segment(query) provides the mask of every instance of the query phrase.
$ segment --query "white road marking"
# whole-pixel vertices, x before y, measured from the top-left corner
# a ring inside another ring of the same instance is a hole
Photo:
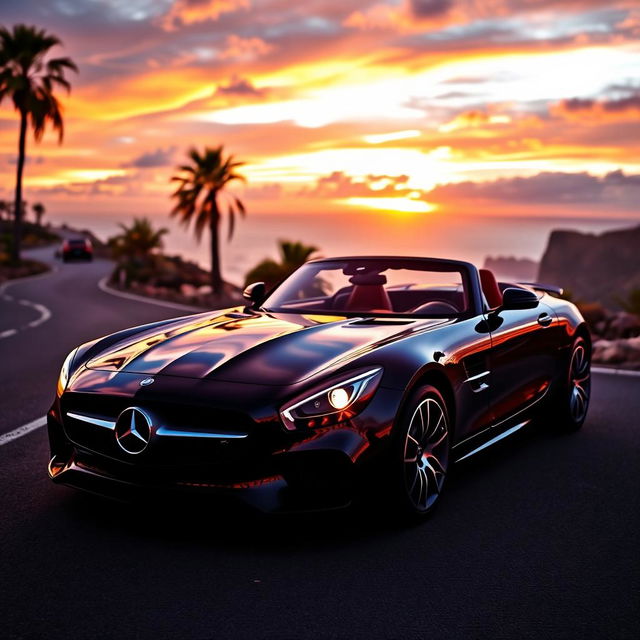
[[[30,328],[34,328],[45,322],[50,319],[52,314],[48,308],[43,305],[36,303],[29,303],[29,306],[33,308],[40,313],[40,318],[29,323],[26,326]]]
[[[109,277],[105,277],[98,282],[98,287],[101,291],[114,296],[145,303],[179,310],[183,310],[195,312],[204,312],[208,310],[203,308],[160,300],[150,298],[130,293],[120,291],[109,287],[107,283]]]
[[[49,309],[43,305],[29,301],[30,300],[21,299],[17,301],[20,305],[29,307],[39,313],[39,317],[37,319],[30,322],[25,325],[21,326],[19,330],[24,330],[30,328],[34,328],[42,324],[51,318],[51,313]],[[18,333],[18,329],[11,329],[0,332],[0,339],[12,336]]]
[[[21,426],[11,431],[0,436],[0,446],[1,446],[19,438],[32,432],[46,425],[46,416],[43,416]]]
[[[17,329],[11,329],[0,332],[0,339],[10,337],[25,329],[34,328],[42,324],[51,318],[51,311],[43,305],[25,299],[21,299],[16,301],[18,304],[32,308],[40,314],[39,318],[26,324]],[[13,297],[3,293],[8,287],[28,281],[46,277],[57,271],[57,267],[52,267],[48,272],[31,276],[10,280],[0,285],[0,293],[3,299],[10,302],[15,300]]]

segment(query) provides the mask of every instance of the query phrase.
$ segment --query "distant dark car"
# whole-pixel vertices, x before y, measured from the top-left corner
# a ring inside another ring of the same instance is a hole
[[[82,260],[91,261],[93,258],[93,247],[91,241],[87,238],[75,238],[64,240],[61,251],[61,257],[64,262],[68,262],[74,260]]]
[[[68,355],[60,373],[56,399],[47,416],[51,451],[49,475],[57,483],[127,500],[162,493],[192,492],[237,497],[265,511],[275,512],[342,507],[361,497],[377,507],[383,503],[415,518],[425,517],[439,501],[451,464],[470,457],[518,430],[538,416],[558,430],[577,430],[585,421],[590,395],[590,338],[585,322],[574,305],[553,295],[553,287],[497,282],[492,273],[461,261],[399,257],[348,257],[312,261],[303,266],[266,296],[262,282],[246,288],[247,307],[199,314],[133,328],[81,345]]]

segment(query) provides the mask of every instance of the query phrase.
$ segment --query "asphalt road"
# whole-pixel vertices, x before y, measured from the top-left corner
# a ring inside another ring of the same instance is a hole
[[[134,508],[111,503],[53,485],[46,476],[47,448],[45,428],[0,445],[0,637],[5,638],[431,638],[635,638],[640,626],[639,534],[640,530],[640,378],[596,374],[590,416],[580,434],[557,436],[550,430],[530,430],[456,468],[439,511],[421,527],[401,528],[382,515],[351,512],[300,517],[270,518],[216,512],[206,504],[180,506],[165,504]],[[51,401],[60,364],[68,351],[78,343],[123,327],[182,314],[176,310],[116,298],[98,289],[96,282],[108,272],[108,262],[59,265],[53,274],[9,286],[0,296],[0,435],[44,415]]]

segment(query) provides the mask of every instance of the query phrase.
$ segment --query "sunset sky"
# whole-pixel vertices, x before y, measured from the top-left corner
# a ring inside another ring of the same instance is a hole
[[[171,173],[190,145],[221,144],[245,162],[248,185],[241,190],[251,213],[323,211],[466,212],[555,215],[640,215],[640,1],[631,0],[185,0],[0,0],[0,22],[7,27],[19,22],[45,27],[65,41],[54,53],[73,57],[80,69],[69,98],[64,98],[66,133],[62,146],[50,132],[39,146],[30,139],[25,181],[27,201],[43,201],[51,212],[167,213]],[[0,110],[0,199],[13,197],[18,118],[6,101]]]

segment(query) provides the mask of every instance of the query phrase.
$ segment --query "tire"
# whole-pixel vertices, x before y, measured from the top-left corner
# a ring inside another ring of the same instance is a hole
[[[579,430],[584,424],[588,410],[591,392],[591,377],[590,373],[591,359],[590,347],[584,337],[578,336],[573,342],[566,370],[563,375],[560,386],[551,407],[549,417],[561,432],[573,432]]]
[[[392,441],[390,467],[391,474],[390,495],[392,509],[409,520],[418,521],[425,519],[433,512],[439,502],[446,480],[450,459],[450,440],[451,428],[448,409],[442,394],[434,386],[426,385],[416,389],[411,395],[405,405],[395,426]]]

